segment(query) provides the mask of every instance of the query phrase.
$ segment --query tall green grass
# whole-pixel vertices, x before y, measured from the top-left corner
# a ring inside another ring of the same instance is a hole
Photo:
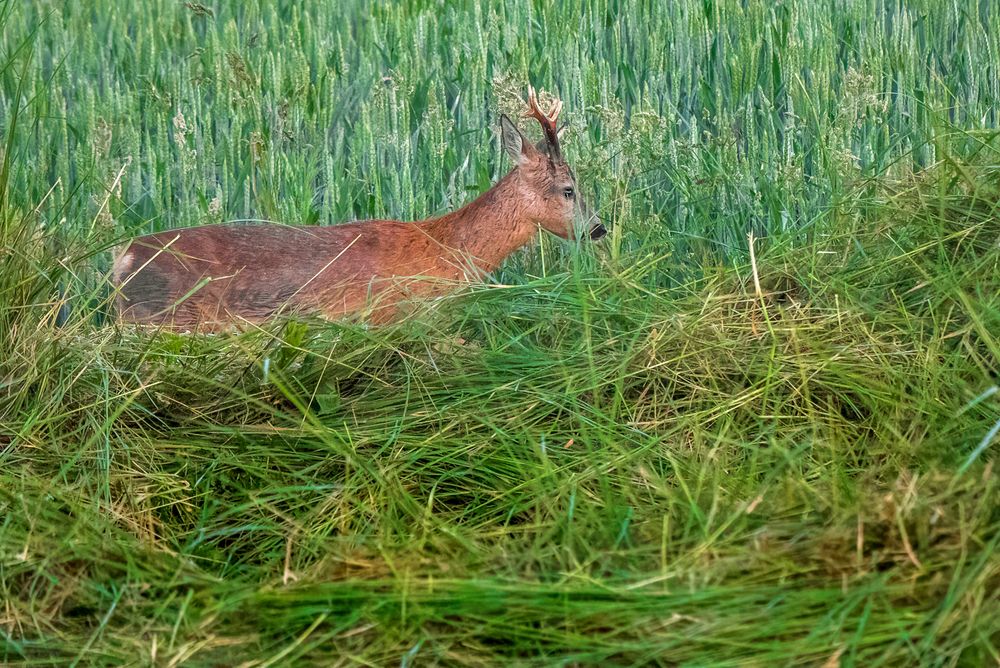
[[[0,662],[12,664],[300,665],[360,664],[991,665],[1000,661],[1000,517],[995,459],[1000,415],[1000,136],[1000,15],[991,2],[586,2],[214,3],[0,2],[0,260]],[[380,328],[317,322],[280,322],[241,335],[191,336],[128,329],[104,321],[111,249],[131,234],[238,218],[321,225],[368,217],[419,218],[459,206],[507,170],[493,132],[499,112],[516,113],[527,82],[561,94],[570,125],[565,151],[612,233],[601,245],[571,246],[546,238],[509,260],[490,282],[424,308],[402,324]]]

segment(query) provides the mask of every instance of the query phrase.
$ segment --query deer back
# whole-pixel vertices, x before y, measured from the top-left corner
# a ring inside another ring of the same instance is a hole
[[[425,293],[435,279],[457,278],[457,272],[442,270],[444,255],[438,245],[415,225],[393,221],[372,221],[328,227],[298,227],[267,224],[243,225],[213,225],[162,232],[135,239],[117,259],[113,271],[119,312],[124,321],[191,327],[198,325],[208,328],[235,321],[261,322],[281,312],[315,312],[333,318],[360,311],[381,301],[397,301],[413,291],[415,281],[404,281],[403,277],[423,278]]]

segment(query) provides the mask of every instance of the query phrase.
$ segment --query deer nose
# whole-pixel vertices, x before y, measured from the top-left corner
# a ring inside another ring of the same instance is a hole
[[[602,223],[598,223],[591,227],[589,234],[591,240],[596,241],[602,239],[607,233],[607,229]]]

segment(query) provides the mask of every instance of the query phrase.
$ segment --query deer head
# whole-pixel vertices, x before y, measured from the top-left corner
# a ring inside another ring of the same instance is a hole
[[[587,234],[594,241],[606,235],[606,229],[588,207],[578,191],[575,176],[563,158],[559,143],[559,131],[556,122],[563,103],[557,99],[546,114],[541,108],[533,88],[529,86],[528,110],[523,116],[536,119],[542,127],[543,139],[533,146],[506,114],[501,116],[502,141],[505,150],[515,163],[515,183],[523,200],[528,203],[529,215],[537,225],[554,234],[566,239],[576,238],[578,232]]]

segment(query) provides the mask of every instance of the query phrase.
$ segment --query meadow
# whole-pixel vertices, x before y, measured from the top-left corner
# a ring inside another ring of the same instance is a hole
[[[6,665],[649,665],[984,666],[1000,664],[1000,478],[996,470],[1000,407],[1000,7],[987,0],[636,0],[318,2],[2,0],[0,14],[0,662]],[[499,113],[519,114],[528,83],[564,100],[564,150],[586,196],[611,230],[601,243],[569,243],[542,235],[491,277],[387,327],[288,319],[238,334],[189,335],[121,326],[111,316],[107,275],[115,248],[137,233],[230,220],[268,220],[310,226],[377,217],[420,219],[466,203],[511,168],[496,138]]]

